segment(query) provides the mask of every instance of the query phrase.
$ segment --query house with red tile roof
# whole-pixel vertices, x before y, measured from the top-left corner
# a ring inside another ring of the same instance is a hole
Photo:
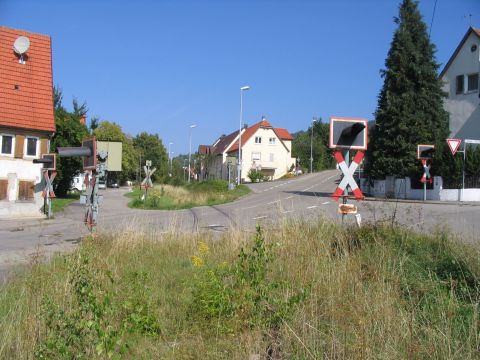
[[[274,128],[265,117],[261,121],[249,127],[245,126],[241,132],[241,147],[242,157],[241,172],[242,182],[249,182],[248,174],[251,169],[255,169],[262,172],[268,179],[275,180],[285,175],[295,164],[295,159],[291,157],[292,143],[293,138],[287,129],[279,128]],[[228,179],[230,174],[230,178],[233,182],[237,177],[237,173],[239,138],[239,131],[237,130],[228,135],[223,135],[219,138],[211,145],[200,145],[199,149],[199,153],[203,158],[201,172],[201,177],[205,179]]]
[[[43,204],[41,193],[43,189],[42,183],[41,164],[33,164],[33,159],[40,158],[42,154],[48,153],[50,140],[55,131],[53,96],[51,40],[49,36],[0,26],[0,217],[13,216],[41,216],[40,208]]]

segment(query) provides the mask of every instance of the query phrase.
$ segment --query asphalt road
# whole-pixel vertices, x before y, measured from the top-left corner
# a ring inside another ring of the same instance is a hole
[[[172,230],[187,231],[207,229],[219,233],[230,227],[237,227],[246,231],[253,230],[257,223],[271,225],[288,218],[301,218],[313,221],[320,216],[329,217],[341,222],[341,215],[337,214],[338,203],[332,200],[330,196],[335,189],[340,173],[334,169],[289,180],[284,180],[249,185],[252,190],[250,194],[234,202],[216,206],[207,206],[184,210],[173,211],[128,209],[127,204],[129,199],[124,196],[128,189],[109,189],[103,192],[104,200],[101,205],[98,226],[100,232],[122,232],[126,231],[165,232]],[[88,234],[83,222],[83,206],[78,203],[74,203],[52,220],[0,220],[0,281],[7,275],[13,264],[23,263],[33,261],[39,254],[43,256],[73,248],[82,236]],[[420,231],[431,232],[441,229],[448,229],[465,241],[476,241],[479,237],[480,206],[475,204],[403,202],[365,201],[357,203],[362,222],[395,222]],[[355,222],[354,216],[346,216],[345,222]]]

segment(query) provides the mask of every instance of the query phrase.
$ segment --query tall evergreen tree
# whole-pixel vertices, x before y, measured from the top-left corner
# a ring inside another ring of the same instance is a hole
[[[366,167],[367,175],[380,180],[388,175],[419,177],[422,172],[421,164],[416,158],[416,144],[435,144],[436,152],[432,167],[432,175],[440,175],[445,164],[444,159],[448,154],[445,140],[449,134],[448,114],[443,108],[443,98],[442,83],[437,71],[439,67],[434,57],[435,47],[430,41],[425,24],[418,9],[418,2],[410,0],[403,0],[399,9],[399,17],[394,19],[398,26],[394,34],[390,49],[385,63],[386,69],[381,72],[384,84],[379,96],[378,106],[375,114],[376,124],[371,136]]]

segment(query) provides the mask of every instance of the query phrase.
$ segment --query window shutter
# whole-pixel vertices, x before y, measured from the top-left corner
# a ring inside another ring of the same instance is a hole
[[[24,144],[25,136],[23,135],[16,135],[15,142],[15,158],[23,158],[24,152]]]
[[[33,200],[34,198],[34,190],[33,192],[34,187],[34,183],[30,181],[19,181],[19,193],[18,200]]]
[[[0,200],[6,200],[7,198],[8,180],[4,179],[0,179]]]
[[[40,156],[44,155],[49,153],[48,143],[48,139],[41,139],[40,142]]]

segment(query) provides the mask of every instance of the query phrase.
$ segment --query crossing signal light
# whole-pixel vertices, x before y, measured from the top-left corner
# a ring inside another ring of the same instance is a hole
[[[418,159],[427,160],[433,159],[435,151],[435,147],[434,145],[424,144],[421,144],[417,145],[417,157]]]
[[[83,156],[83,170],[92,170],[96,169],[97,165],[97,159],[96,142],[96,138],[93,136],[82,141],[82,147],[90,149],[90,154],[85,156]]]
[[[363,150],[367,150],[367,137],[368,127],[367,125],[368,121],[364,119],[336,118],[330,118],[330,126],[329,147],[332,148],[342,149]]]
[[[43,164],[43,169],[46,170],[56,170],[56,154],[45,154],[41,156],[43,157],[42,158],[33,160],[33,163],[39,163]]]

